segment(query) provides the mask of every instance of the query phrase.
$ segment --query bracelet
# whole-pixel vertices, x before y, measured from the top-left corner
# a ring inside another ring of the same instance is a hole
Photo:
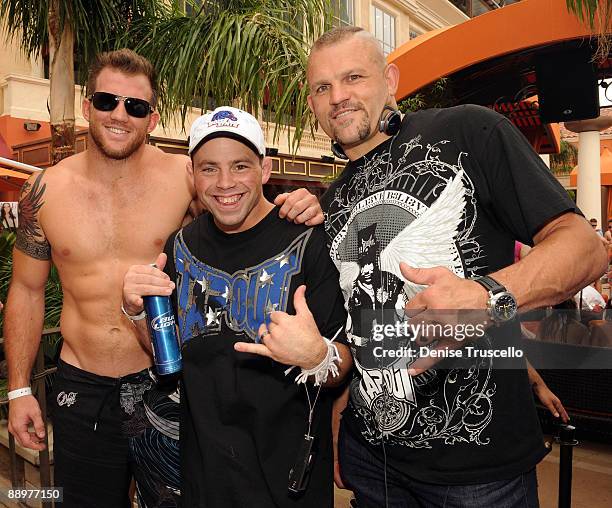
[[[139,321],[145,318],[146,317],[146,313],[144,309],[139,314],[135,315],[130,315],[125,309],[122,302],[121,307],[121,309],[123,313],[129,320],[133,322],[135,321]]]
[[[9,401],[17,398],[25,396],[32,395],[32,391],[31,387],[23,387],[25,388],[21,388],[10,391],[7,393],[7,397]]]
[[[330,373],[334,378],[339,375],[338,364],[342,362],[337,347],[333,342],[343,328],[341,327],[330,341],[327,337],[323,337],[328,349],[326,356],[320,364],[311,369],[301,369],[301,373],[296,377],[295,382],[298,384],[306,382],[310,376],[314,376],[314,385],[318,386],[326,382]]]

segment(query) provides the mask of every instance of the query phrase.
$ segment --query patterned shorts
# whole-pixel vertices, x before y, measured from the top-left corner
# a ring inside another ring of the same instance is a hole
[[[63,507],[130,507],[129,491],[132,478],[136,479],[136,489],[139,505],[144,508],[173,508],[179,506],[180,496],[179,455],[179,394],[176,379],[159,380],[148,370],[118,378],[104,377],[81,370],[60,360],[54,386],[51,411],[54,433],[54,485],[63,487],[64,499]]]

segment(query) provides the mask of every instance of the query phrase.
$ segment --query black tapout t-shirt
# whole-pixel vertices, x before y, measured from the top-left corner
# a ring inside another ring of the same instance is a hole
[[[251,508],[333,506],[333,460],[331,444],[331,394],[323,387],[316,404],[311,434],[316,438],[316,450],[309,486],[304,495],[289,495],[288,479],[308,426],[308,402],[304,386],[294,383],[298,368],[285,375],[287,367],[265,357],[235,351],[233,347],[237,341],[254,342],[267,311],[278,310],[294,314],[293,295],[298,286],[307,284],[306,300],[322,334],[329,338],[345,325],[346,315],[338,283],[338,273],[327,253],[324,230],[292,224],[278,217],[278,208],[274,208],[261,222],[243,233],[227,234],[217,228],[211,215],[203,216],[170,237],[165,250],[169,257],[167,272],[176,283],[175,309],[183,348],[180,437],[182,504],[187,507],[247,507]],[[313,403],[317,390],[308,382],[310,397]]]
[[[455,484],[480,483],[510,478],[533,468],[546,453],[522,357],[509,362],[473,354],[458,369],[443,362],[417,377],[410,377],[406,371],[418,355],[409,357],[410,341],[396,335],[377,341],[373,333],[378,313],[384,309],[398,312],[422,287],[405,281],[399,270],[399,260],[420,268],[444,266],[460,277],[470,278],[491,273],[513,263],[514,240],[532,245],[534,235],[549,221],[562,213],[576,210],[574,204],[524,138],[508,120],[486,108],[471,105],[437,110],[426,110],[405,115],[399,135],[389,139],[358,160],[350,162],[323,197],[330,254],[340,272],[340,281],[348,309],[347,335],[355,360],[356,371],[350,386],[351,398],[343,417],[343,426],[375,453],[382,454],[383,439],[389,465],[418,480],[434,483]],[[470,345],[481,350],[506,350],[519,342],[517,322],[491,330]],[[383,351],[396,350],[388,356]]]

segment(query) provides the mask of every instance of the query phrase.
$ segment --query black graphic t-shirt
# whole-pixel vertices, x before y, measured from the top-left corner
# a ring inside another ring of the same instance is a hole
[[[426,110],[405,115],[400,133],[349,165],[323,197],[330,254],[340,272],[340,282],[348,311],[347,336],[355,358],[356,371],[350,387],[351,399],[343,417],[343,425],[375,453],[382,454],[382,435],[389,465],[418,480],[435,483],[466,484],[507,479],[531,469],[546,453],[524,365],[524,358],[508,363],[495,358],[475,356],[462,360],[462,368],[442,362],[414,379],[406,371],[415,358],[404,353],[412,347],[406,337],[386,337],[382,342],[373,332],[377,323],[388,322],[381,309],[399,316],[404,306],[422,287],[403,280],[399,267],[400,260],[419,268],[445,266],[461,278],[489,274],[512,263],[514,240],[533,245],[533,236],[551,219],[576,207],[522,135],[506,119],[484,107],[462,106],[442,110]],[[517,347],[518,326],[517,322],[491,330],[471,345],[484,351]]]
[[[278,208],[274,208],[261,222],[243,233],[226,234],[216,227],[211,215],[203,216],[170,237],[166,246],[168,273],[176,283],[175,309],[182,342],[183,367],[181,393],[181,491],[184,507],[245,507],[254,508],[332,506],[333,466],[331,443],[331,395],[324,387],[316,404],[311,434],[316,438],[316,453],[308,489],[302,496],[291,496],[288,491],[289,472],[295,462],[308,425],[308,401],[304,386],[295,384],[298,367],[285,376],[286,367],[268,358],[234,351],[236,341],[257,341],[258,329],[270,311],[279,310],[294,314],[293,295],[298,286],[307,284],[306,300],[322,334],[330,339],[344,325],[346,315],[338,282],[338,272],[327,254],[324,229],[294,225],[278,217]],[[313,403],[317,390],[308,383],[310,397]]]

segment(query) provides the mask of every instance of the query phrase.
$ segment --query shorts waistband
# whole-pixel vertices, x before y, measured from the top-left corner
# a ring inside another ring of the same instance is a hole
[[[101,385],[113,386],[119,383],[127,382],[128,383],[138,383],[150,378],[149,369],[146,368],[138,372],[132,373],[119,377],[114,377],[104,376],[89,372],[72,365],[60,359],[58,359],[57,367],[59,372],[63,377],[77,381]]]

